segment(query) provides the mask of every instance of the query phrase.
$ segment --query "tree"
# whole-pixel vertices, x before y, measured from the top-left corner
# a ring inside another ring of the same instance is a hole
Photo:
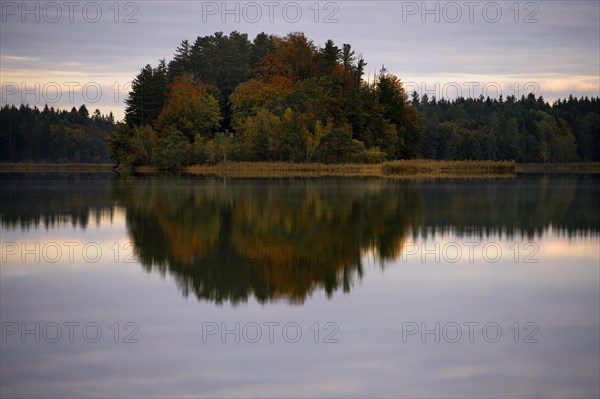
[[[326,41],[325,46],[321,51],[322,63],[321,70],[323,75],[330,75],[335,73],[341,53],[341,50],[336,46],[335,46],[333,41],[330,39]]]
[[[377,78],[376,90],[378,103],[383,106],[383,114],[391,123],[395,125],[399,136],[399,142],[396,156],[399,158],[413,158],[418,155],[421,138],[421,129],[418,124],[416,111],[408,101],[403,85],[397,77],[389,73],[383,66]]]
[[[352,132],[346,127],[336,127],[324,136],[322,140],[322,144],[320,148],[320,160],[326,163],[361,162],[366,161],[366,151],[364,146],[361,142],[352,139]]]
[[[218,132],[214,139],[216,149],[222,157],[225,163],[227,163],[227,153],[229,152],[231,144],[231,137],[227,134],[222,132]]]
[[[133,128],[130,147],[131,151],[127,156],[127,163],[131,165],[151,165],[155,164],[157,158],[155,153],[156,153],[158,147],[157,142],[157,132],[148,124],[142,126]]]
[[[131,89],[128,97],[125,101],[126,105],[125,114],[125,122],[131,126],[139,126],[149,123],[153,123],[158,116],[163,107],[165,99],[165,91],[167,84],[167,68],[164,60],[161,60],[155,69],[148,63],[132,81]]]
[[[257,71],[263,58],[269,53],[275,51],[275,42],[273,36],[265,34],[264,32],[260,32],[255,38],[252,44],[250,55],[250,64],[253,71]]]
[[[169,87],[169,96],[164,107],[157,118],[156,125],[159,130],[170,128],[181,132],[187,138],[189,142],[193,142],[194,138],[199,134],[210,138],[218,128],[221,120],[218,101],[211,95],[207,91],[206,85],[198,84],[193,83],[189,76],[183,75],[173,82]]]
[[[241,127],[238,136],[239,140],[247,146],[251,155],[252,159],[259,161],[268,161],[277,160],[281,143],[282,123],[280,118],[265,108],[261,108],[256,115],[247,117]]]
[[[556,162],[574,162],[578,160],[577,151],[577,145],[575,137],[567,124],[563,119],[559,119],[555,130],[552,136],[549,144],[551,161]]]
[[[191,63],[192,49],[187,38],[181,42],[181,43],[176,50],[174,56],[173,60],[169,62],[168,67],[168,77],[169,82],[172,82],[182,75],[187,74],[191,72]]]
[[[502,158],[508,160],[517,160],[521,158],[519,143],[519,132],[517,119],[515,117],[511,117],[506,124],[504,129],[504,133],[500,137],[500,148],[499,148]]]
[[[322,143],[323,138],[330,133],[333,127],[331,123],[327,123],[324,127],[320,121],[317,121],[315,125],[314,132],[308,132],[306,139],[306,162],[312,162],[313,157],[320,147]]]
[[[306,127],[302,123],[297,113],[294,112],[291,108],[287,108],[282,117],[282,131],[280,156],[282,160],[296,162],[303,161],[305,152],[305,140],[308,133]]]
[[[186,137],[179,131],[170,128],[162,132],[161,137],[157,140],[157,144],[154,156],[153,163],[161,169],[163,170],[176,171],[180,170],[184,165],[188,163],[188,158],[191,148],[191,146]]]
[[[261,108],[272,109],[275,102],[280,102],[294,90],[294,86],[292,81],[282,76],[273,76],[267,81],[262,80],[257,78],[249,80],[239,85],[231,97],[231,102],[233,127],[238,132],[241,128],[240,124],[246,117],[256,115]]]
[[[308,40],[303,33],[291,33],[283,38],[274,38],[275,51],[266,54],[261,64],[260,73],[266,78],[272,77],[277,75],[286,77],[294,82],[313,76],[317,69],[315,61],[317,53],[316,48],[312,41]]]
[[[89,112],[86,107],[84,103],[83,105],[81,105],[78,111],[79,115],[82,119],[83,120],[85,120],[89,118]]]
[[[353,72],[354,66],[354,62],[356,61],[355,52],[351,48],[351,44],[343,44],[341,54],[342,64],[344,69],[344,73],[346,76]]]
[[[133,128],[125,124],[121,124],[107,139],[107,141],[110,157],[120,163],[123,162],[129,163],[129,157],[132,152],[132,146]]]

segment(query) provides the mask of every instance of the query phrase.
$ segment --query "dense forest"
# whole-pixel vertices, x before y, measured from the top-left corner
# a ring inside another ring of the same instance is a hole
[[[228,36],[221,33],[197,38],[193,45],[184,39],[169,64],[162,59],[155,68],[148,64],[134,79],[127,105],[125,123],[110,138],[110,150],[113,157],[133,165],[150,164],[165,168],[177,167],[191,163],[211,163],[227,160],[317,162],[380,162],[386,160],[415,158],[515,160],[521,162],[600,161],[600,103],[598,98],[569,98],[551,105],[532,94],[526,97],[459,99],[451,101],[406,93],[400,79],[382,68],[373,83],[363,81],[366,62],[348,43],[338,47],[330,39],[320,48],[301,33],[291,33],[284,38],[260,33],[251,42],[245,34],[233,32]]]
[[[229,160],[338,163],[343,162],[375,163],[389,160],[419,158],[450,160],[514,160],[518,162],[561,162],[600,161],[600,98],[567,98],[551,104],[533,94],[520,97],[438,99],[406,92],[400,79],[382,67],[371,83],[363,79],[366,62],[348,43],[339,47],[330,39],[320,48],[301,33],[291,33],[284,37],[260,33],[250,42],[248,35],[234,32],[229,35],[219,32],[209,36],[199,37],[193,42],[183,40],[169,63],[161,59],[156,66],[146,65],[133,80],[126,106],[124,123],[114,124],[113,118],[100,115],[98,110],[90,118],[85,107],[70,112],[5,107],[0,110],[0,161],[102,162],[109,158],[132,166],[151,165],[164,169],[177,169],[190,164],[216,163]]]
[[[108,152],[107,137],[116,127],[112,113],[103,116],[97,108],[91,116],[84,104],[78,110],[74,107],[69,111],[45,107],[40,111],[37,107],[31,108],[25,105],[18,107],[6,105],[0,109],[0,161],[7,162],[39,162],[62,163],[103,163],[111,161]]]
[[[533,94],[517,99],[513,96],[493,100],[489,98],[468,99],[460,98],[453,101],[429,99],[425,96],[420,100],[415,93],[412,103],[418,109],[425,125],[421,147],[421,156],[425,158],[440,159],[514,160],[522,163],[600,161],[600,98],[584,98],[578,99],[571,96],[567,99],[557,101],[551,106],[541,97],[536,98]]]

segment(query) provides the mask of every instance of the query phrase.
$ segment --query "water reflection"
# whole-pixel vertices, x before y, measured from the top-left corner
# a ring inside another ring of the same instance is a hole
[[[225,182],[217,180],[172,183],[163,181],[115,182],[111,188],[115,204],[126,208],[128,229],[145,269],[172,273],[185,296],[192,292],[200,299],[238,303],[253,295],[261,302],[281,298],[301,303],[316,289],[324,289],[329,296],[338,289],[349,291],[354,279],[363,275],[362,256],[369,250],[380,262],[397,258],[406,240],[415,232],[426,235],[451,230],[456,234],[486,236],[499,234],[533,236],[552,227],[567,234],[596,234],[600,225],[597,212],[591,212],[597,192],[588,180],[566,180],[549,185],[547,179],[508,182],[490,181],[467,185],[463,182],[437,183],[400,183],[381,180],[367,180],[346,184],[338,180],[325,181]]]
[[[405,242],[420,236],[431,237],[451,233],[458,237],[495,236],[536,238],[551,229],[559,234],[597,236],[600,228],[600,215],[596,208],[600,195],[598,179],[589,177],[527,178],[508,181],[492,181],[399,182],[375,179],[321,180],[224,181],[217,179],[115,179],[109,176],[73,176],[57,179],[16,176],[4,176],[1,181],[0,213],[3,227],[13,228],[66,223],[85,228],[92,219],[98,222],[102,215],[112,215],[116,206],[125,210],[128,233],[135,247],[135,252],[145,270],[172,275],[184,296],[194,295],[199,299],[222,303],[226,301],[236,304],[254,297],[261,303],[281,299],[294,303],[302,303],[316,290],[324,290],[329,296],[338,290],[349,291],[356,280],[362,278],[364,254],[369,253],[381,263],[398,258]]]
[[[112,186],[112,194],[116,204],[125,208],[127,225],[145,269],[173,273],[184,294],[194,293],[198,298],[236,303],[247,300],[251,294],[262,302],[273,299],[284,298],[292,302],[303,302],[314,289],[324,289],[329,296],[338,289],[349,291],[353,279],[363,273],[361,258],[366,249],[374,250],[382,260],[397,257],[410,225],[423,209],[418,192],[376,181],[367,181],[359,185],[345,185],[338,182],[243,182],[232,184],[209,180],[192,184],[149,181],[135,183],[118,182]]]
[[[90,222],[98,224],[103,216],[107,216],[112,219],[114,208],[109,196],[109,188],[113,175],[104,173],[68,174],[53,173],[43,174],[26,174],[9,173],[0,175],[0,216],[2,227],[15,229],[19,228],[26,229],[42,227],[47,228],[62,224],[69,224],[75,227],[86,228]]]

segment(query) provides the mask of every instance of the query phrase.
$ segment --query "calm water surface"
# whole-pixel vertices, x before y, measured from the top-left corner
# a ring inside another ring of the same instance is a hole
[[[591,177],[530,177],[507,180],[403,182],[369,179],[257,180],[118,178],[111,175],[32,175],[0,174],[0,317],[2,324],[0,391],[1,397],[172,397],[176,396],[365,397],[600,397],[600,179]]]

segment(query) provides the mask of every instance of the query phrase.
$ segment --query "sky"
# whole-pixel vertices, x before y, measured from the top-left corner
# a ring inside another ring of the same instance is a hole
[[[60,108],[78,107],[84,102],[90,111],[99,108],[105,115],[111,110],[118,120],[123,119],[126,98],[130,82],[145,64],[157,65],[159,59],[170,60],[181,41],[215,33],[236,31],[248,34],[251,41],[260,31],[283,36],[291,32],[302,32],[319,47],[331,38],[339,47],[348,42],[367,62],[364,79],[372,81],[373,75],[383,66],[401,78],[408,92],[415,91],[439,98],[522,95],[532,92],[550,101],[569,96],[600,96],[600,1],[365,1],[140,1],[57,1],[2,1],[0,21],[0,63],[1,105],[26,103],[42,107],[46,104]]]

